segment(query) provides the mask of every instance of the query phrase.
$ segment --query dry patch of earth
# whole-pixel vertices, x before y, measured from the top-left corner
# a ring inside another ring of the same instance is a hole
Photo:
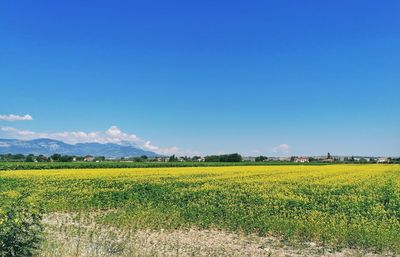
[[[135,230],[123,229],[97,224],[93,218],[82,218],[72,214],[60,213],[56,213],[46,216],[45,221],[47,225],[47,239],[40,253],[40,257],[55,256],[63,257],[78,256],[86,257],[103,256],[119,256],[123,257],[134,256],[249,256],[274,256],[278,257],[295,256],[330,256],[334,257],[359,256],[394,256],[389,253],[374,253],[353,249],[344,249],[336,251],[319,246],[313,243],[306,243],[294,246],[286,243],[274,237],[264,237],[240,234],[213,229],[209,230],[191,229],[167,230]]]

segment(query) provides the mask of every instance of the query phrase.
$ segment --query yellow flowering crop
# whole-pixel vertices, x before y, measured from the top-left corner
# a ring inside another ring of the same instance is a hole
[[[216,227],[223,229],[253,233],[278,235],[290,240],[311,240],[334,246],[355,246],[380,250],[387,249],[400,252],[400,165],[347,165],[301,166],[244,166],[210,167],[154,168],[42,170],[0,171],[0,197],[6,199],[14,196],[17,192],[28,191],[32,202],[40,202],[48,212],[61,211],[105,212],[102,221],[119,226],[127,226],[141,228],[171,228],[196,226],[202,228]],[[115,210],[111,213],[104,210]]]

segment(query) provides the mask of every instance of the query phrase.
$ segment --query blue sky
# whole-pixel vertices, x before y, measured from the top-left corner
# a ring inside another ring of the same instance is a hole
[[[61,138],[71,142],[85,141],[118,142],[129,138],[144,147],[166,153],[190,154],[199,153],[204,154],[237,152],[247,155],[306,155],[327,154],[400,155],[400,32],[400,1],[250,1],[119,1],[18,1],[6,0],[0,2],[0,116],[0,136],[27,139],[42,136]],[[32,120],[9,121],[10,114],[32,116]]]

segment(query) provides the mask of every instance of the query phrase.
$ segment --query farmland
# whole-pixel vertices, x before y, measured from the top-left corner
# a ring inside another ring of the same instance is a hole
[[[273,236],[288,243],[313,242],[319,245],[336,249],[347,248],[364,249],[370,251],[400,253],[400,165],[328,165],[322,166],[300,165],[275,165],[269,166],[182,167],[158,168],[78,169],[0,171],[0,196],[2,200],[0,204],[4,204],[21,194],[27,195],[27,201],[43,207],[49,217],[56,215],[83,216],[90,217],[102,226],[131,231],[180,231],[194,229],[201,231],[216,230],[264,237]]]
[[[84,169],[107,168],[154,168],[177,167],[211,167],[234,166],[258,166],[281,165],[330,165],[330,163],[315,162],[309,163],[296,163],[287,161],[285,162],[278,161],[264,162],[135,162],[113,161],[106,161],[104,162],[37,162],[39,163],[31,162],[0,162],[0,170],[30,170],[53,169]]]

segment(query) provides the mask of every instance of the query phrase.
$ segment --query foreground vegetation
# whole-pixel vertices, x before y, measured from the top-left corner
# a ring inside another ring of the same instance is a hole
[[[0,211],[0,257],[13,257],[22,256],[27,257],[34,256],[39,248],[40,248],[43,237],[44,226],[42,222],[42,213],[40,209],[28,202],[26,202],[23,195],[19,194],[16,198],[7,199],[1,198]]]
[[[42,205],[47,213],[72,213],[81,215],[97,213],[96,222],[105,226],[135,230],[151,229],[156,230],[163,229],[172,230],[189,228],[206,229],[220,229],[248,234],[256,233],[261,236],[272,235],[291,242],[311,241],[323,246],[328,246],[337,248],[352,247],[377,251],[389,251],[400,254],[400,165],[328,165],[326,166],[248,166],[117,169],[89,169],[0,171],[0,205],[18,196],[23,192],[29,194],[29,202]]]

